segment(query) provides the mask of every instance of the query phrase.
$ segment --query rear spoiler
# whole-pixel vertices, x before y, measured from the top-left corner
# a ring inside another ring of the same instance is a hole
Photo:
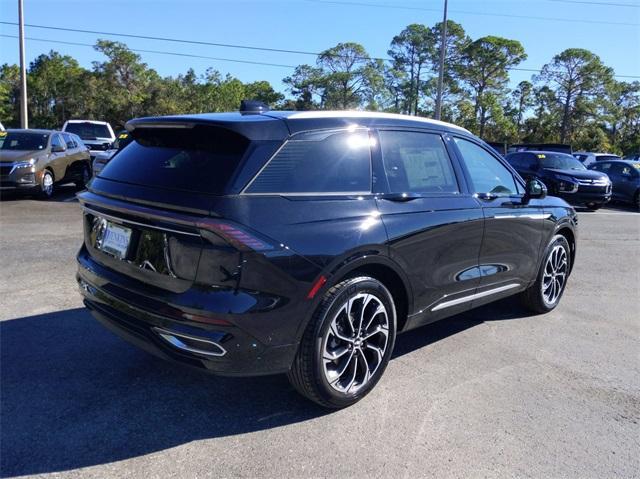
[[[284,120],[264,115],[216,114],[205,114],[201,115],[193,115],[139,118],[130,120],[125,125],[126,130],[133,134],[137,130],[144,129],[191,130],[196,127],[223,128],[239,134],[251,141],[268,140],[276,140],[281,141],[289,137],[289,131]]]

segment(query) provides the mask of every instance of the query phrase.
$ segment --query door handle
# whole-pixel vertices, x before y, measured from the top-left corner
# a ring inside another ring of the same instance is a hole
[[[422,197],[416,194],[406,193],[394,193],[392,194],[386,194],[380,197],[383,199],[395,202],[408,202]]]
[[[476,195],[475,195],[478,199],[485,200],[492,200],[498,198],[498,195],[491,193],[476,193]]]

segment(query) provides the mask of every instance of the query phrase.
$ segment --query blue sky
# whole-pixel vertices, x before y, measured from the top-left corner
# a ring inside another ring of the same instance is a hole
[[[26,23],[135,34],[316,52],[346,41],[361,42],[372,56],[385,57],[391,38],[410,23],[423,23],[430,26],[441,19],[442,0],[337,0],[330,2],[311,0],[109,0],[24,0]],[[561,50],[572,47],[586,48],[597,54],[620,75],[640,75],[640,0],[495,0],[489,1],[449,0],[449,18],[461,23],[472,39],[487,35],[497,35],[519,40],[530,56],[520,67],[539,68]],[[202,74],[209,66],[247,82],[264,79],[270,81],[276,89],[285,90],[281,82],[293,69],[142,53],[143,60],[162,75],[177,75],[191,67]],[[182,44],[112,37],[134,48],[291,65],[315,62],[314,56]],[[27,45],[27,61],[51,49],[74,56],[84,67],[90,67],[92,61],[104,59],[91,48],[28,40]],[[101,36],[85,34],[26,28],[27,37],[92,44]],[[17,39],[0,37],[0,63],[18,63]],[[0,0],[0,21],[17,21],[17,0]],[[584,23],[519,17],[550,17],[608,23]],[[531,73],[511,72],[512,83],[531,78]],[[17,35],[17,27],[0,24],[0,34]],[[362,3],[408,8],[385,8],[366,5]],[[617,5],[588,4],[584,2],[612,3]]]

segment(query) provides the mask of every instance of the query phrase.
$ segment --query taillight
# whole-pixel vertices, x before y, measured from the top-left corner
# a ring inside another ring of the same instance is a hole
[[[273,250],[274,246],[269,243],[265,240],[259,238],[256,234],[248,232],[247,230],[235,224],[216,220],[205,220],[197,223],[198,227],[216,234],[224,239],[233,246],[241,250],[266,251]]]

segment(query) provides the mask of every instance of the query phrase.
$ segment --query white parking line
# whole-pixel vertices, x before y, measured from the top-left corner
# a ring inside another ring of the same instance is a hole
[[[587,216],[598,215],[636,215],[640,217],[640,214],[636,212],[609,212],[600,211],[596,212],[578,212],[578,214]]]

